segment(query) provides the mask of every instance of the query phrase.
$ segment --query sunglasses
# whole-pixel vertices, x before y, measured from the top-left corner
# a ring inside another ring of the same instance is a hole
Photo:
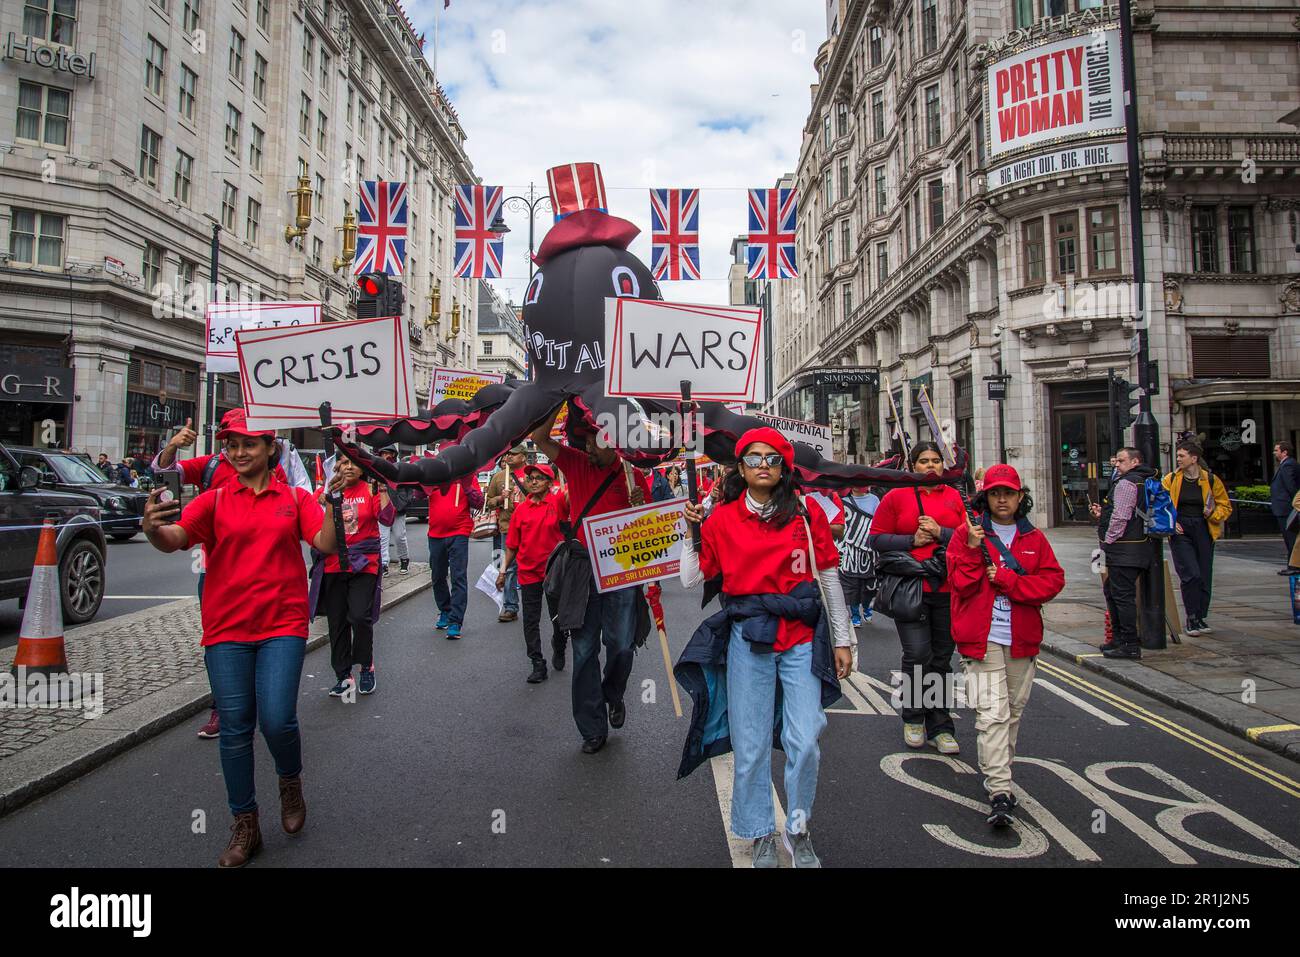
[[[750,453],[742,456],[741,460],[746,467],[753,468],[766,467],[771,468],[783,465],[784,463],[783,457],[778,453],[769,453],[765,454],[755,453]]]

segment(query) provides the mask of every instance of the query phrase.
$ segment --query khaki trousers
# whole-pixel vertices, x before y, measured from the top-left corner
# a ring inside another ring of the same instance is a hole
[[[1029,697],[1036,668],[1036,657],[1012,658],[1009,647],[989,641],[984,660],[963,657],[966,703],[976,711],[977,751],[980,768],[985,777],[984,786],[989,795],[1011,792],[1012,769],[1020,718]]]

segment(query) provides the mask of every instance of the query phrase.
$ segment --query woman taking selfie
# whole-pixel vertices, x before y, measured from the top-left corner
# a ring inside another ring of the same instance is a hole
[[[824,511],[802,504],[794,487],[793,446],[774,429],[760,428],[745,432],[736,445],[739,468],[728,476],[721,499],[706,522],[701,505],[686,504],[686,519],[700,528],[701,548],[697,555],[688,536],[683,546],[680,577],[686,588],[720,576],[722,611],[703,622],[683,654],[675,672],[697,704],[683,774],[707,757],[726,752],[725,735],[735,756],[730,823],[735,836],[753,841],[753,867],[778,867],[771,767],[774,726],[786,756],[784,779],[788,809],[782,840],[796,867],[820,867],[808,830],[817,783],[820,756],[818,739],[827,722],[823,710],[840,696],[838,680],[851,672],[853,636],[837,573],[838,555]],[[708,694],[725,681],[725,696]]]
[[[1186,440],[1176,444],[1176,470],[1164,476],[1163,483],[1177,512],[1175,534],[1170,537],[1170,548],[1175,569],[1179,577],[1186,618],[1186,633],[1193,636],[1213,631],[1206,621],[1211,597],[1214,545],[1222,532],[1223,524],[1233,511],[1224,484],[1202,466],[1203,450],[1194,441]]]
[[[220,721],[219,749],[230,809],[235,818],[230,843],[217,862],[220,867],[242,867],[260,848],[262,844],[254,788],[253,727],[261,730],[279,775],[282,825],[286,833],[296,834],[305,824],[306,811],[301,782],[301,748],[296,706],[307,635],[308,584],[300,543],[305,541],[324,554],[338,550],[331,504],[322,509],[309,492],[288,485],[272,473],[279,455],[274,431],[249,430],[243,414],[228,417],[215,438],[224,443],[225,457],[237,474],[235,480],[192,499],[177,519],[178,503],[159,503],[160,488],[152,491],[141,523],[148,540],[160,551],[173,552],[203,545],[206,551],[206,578],[202,617],[205,662]],[[329,489],[334,492],[343,486],[343,474],[336,474]]]
[[[966,512],[960,494],[948,485],[897,488],[885,493],[875,513],[868,542],[882,560],[881,576],[888,567],[888,553],[906,552],[919,563],[938,557],[940,570],[936,578],[924,577],[922,587],[922,606],[917,621],[895,621],[902,647],[902,714],[905,744],[915,749],[928,743],[944,754],[960,753],[950,709],[956,703],[947,701],[953,644],[948,587],[942,567],[943,550],[955,530],[966,526]],[[908,466],[918,475],[941,475],[944,463],[936,443],[922,441],[912,448]]]

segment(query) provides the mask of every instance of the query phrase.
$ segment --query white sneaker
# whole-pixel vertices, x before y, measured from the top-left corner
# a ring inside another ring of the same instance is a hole
[[[960,753],[960,746],[951,733],[943,732],[930,739],[929,744],[937,749],[941,754],[952,755]]]
[[[921,748],[925,746],[926,741],[925,726],[921,724],[904,723],[904,741],[907,746],[913,748]]]

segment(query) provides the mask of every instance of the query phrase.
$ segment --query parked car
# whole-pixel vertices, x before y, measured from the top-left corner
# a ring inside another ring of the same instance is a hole
[[[73,453],[25,447],[10,447],[9,451],[15,456],[21,466],[30,466],[38,471],[40,485],[63,491],[84,493],[95,499],[101,510],[104,533],[116,540],[123,541],[131,538],[141,530],[143,510],[148,498],[147,491],[116,483],[106,478],[103,473],[80,456]]]
[[[22,465],[10,450],[0,444],[0,599],[18,598],[25,603],[35,559],[41,526],[47,517],[54,517],[58,526],[56,539],[62,612],[65,623],[78,624],[93,619],[105,595],[107,543],[100,523],[101,511],[96,498],[83,493],[43,487],[37,468]]]

